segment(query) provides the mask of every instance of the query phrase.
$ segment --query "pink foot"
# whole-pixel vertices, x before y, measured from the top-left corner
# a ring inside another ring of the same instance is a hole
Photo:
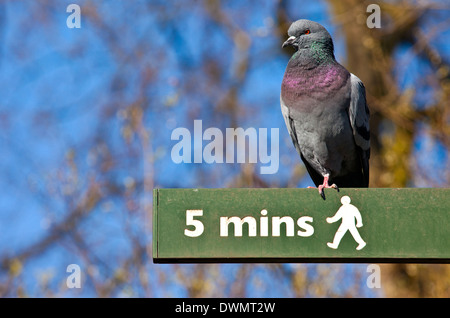
[[[323,184],[318,186],[318,189],[319,193],[324,200],[325,200],[325,195],[323,189],[328,188],[333,188],[337,190],[339,193],[339,189],[336,184],[328,185],[329,175],[325,175],[324,178]],[[307,187],[310,188],[314,188],[312,187]]]

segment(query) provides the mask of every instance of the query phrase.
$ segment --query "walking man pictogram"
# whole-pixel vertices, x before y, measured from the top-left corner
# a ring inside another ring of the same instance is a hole
[[[366,243],[361,237],[357,229],[363,226],[362,222],[362,218],[360,212],[354,205],[350,204],[351,200],[349,196],[342,196],[341,201],[342,205],[333,217],[329,217],[325,220],[329,223],[333,223],[337,221],[342,218],[342,222],[335,235],[332,243],[327,243],[328,247],[335,249],[337,249],[342,238],[348,230],[350,232],[357,243],[359,244],[355,249],[360,250],[365,247]],[[354,223],[356,218],[356,224]]]

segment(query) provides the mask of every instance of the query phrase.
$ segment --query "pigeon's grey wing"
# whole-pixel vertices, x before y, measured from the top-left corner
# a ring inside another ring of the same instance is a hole
[[[295,120],[290,116],[289,109],[285,104],[280,95],[280,102],[282,114],[287,128],[293,143],[303,162],[311,178],[315,184],[317,186],[323,182],[323,178],[309,163],[304,157],[301,150],[297,135],[297,129],[295,124]]]
[[[369,181],[369,169],[370,147],[370,136],[369,119],[370,115],[366,100],[365,88],[361,80],[353,74],[351,74],[351,99],[349,109],[349,117],[353,132],[355,143],[359,149],[365,184],[367,188]]]
[[[293,119],[289,117],[289,109],[285,104],[280,94],[280,102],[282,114],[285,121],[286,126],[293,142],[296,149],[300,152],[300,151],[296,134],[295,129],[295,127],[292,122]]]

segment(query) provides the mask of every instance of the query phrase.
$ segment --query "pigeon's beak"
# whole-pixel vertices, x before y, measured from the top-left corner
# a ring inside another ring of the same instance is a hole
[[[294,41],[295,43],[296,38],[295,36],[291,36],[283,43],[282,48],[285,48],[287,46],[293,45]]]

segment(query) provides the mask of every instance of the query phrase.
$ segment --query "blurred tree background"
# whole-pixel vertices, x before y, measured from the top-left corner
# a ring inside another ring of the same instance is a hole
[[[204,0],[163,1],[120,1],[2,0],[0,4],[0,207],[0,296],[7,297],[331,297],[450,297],[450,266],[410,264],[381,265],[381,290],[367,288],[366,264],[246,264],[154,265],[151,258],[152,212],[152,189],[156,187],[304,187],[312,184],[290,140],[281,115],[279,97],[282,76],[291,53],[280,49],[290,23],[300,18],[314,20],[325,26],[333,36],[337,59],[365,83],[371,114],[372,151],[370,187],[448,187],[450,182],[450,6],[447,0],[397,1],[322,0],[311,2],[295,0],[234,1]],[[280,169],[275,175],[260,175],[256,164],[174,164],[170,158],[172,130],[178,126],[192,129],[194,119],[201,119],[204,127],[255,127],[280,128]],[[82,288],[67,289],[68,264],[78,264],[82,272]],[[381,9],[381,28],[367,28],[367,5],[377,3]],[[70,2],[81,6],[81,28],[69,29],[66,24]]]

